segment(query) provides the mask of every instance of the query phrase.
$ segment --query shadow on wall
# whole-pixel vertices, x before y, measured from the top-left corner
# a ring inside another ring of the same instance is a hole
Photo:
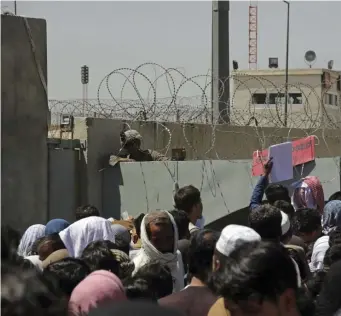
[[[120,186],[124,185],[121,169],[120,165],[118,165],[113,168],[109,167],[101,171],[102,175],[102,216],[106,218],[112,217],[116,219],[121,219],[121,199]],[[132,199],[133,197],[134,192],[130,192],[132,193]]]
[[[205,228],[211,229],[219,231],[222,231],[225,226],[232,224],[248,226],[248,218],[250,210],[249,211],[249,206],[231,213],[217,220],[212,222],[205,226]]]

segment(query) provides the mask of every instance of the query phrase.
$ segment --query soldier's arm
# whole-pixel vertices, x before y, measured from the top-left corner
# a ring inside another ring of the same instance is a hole
[[[166,156],[156,151],[150,150],[150,153],[152,157],[153,161],[166,161],[170,159]]]

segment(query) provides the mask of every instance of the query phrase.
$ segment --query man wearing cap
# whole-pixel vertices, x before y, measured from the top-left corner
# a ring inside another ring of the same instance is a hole
[[[147,150],[141,149],[142,136],[135,130],[128,130],[121,133],[120,136],[121,144],[121,148],[117,154],[110,156],[109,164],[112,166],[116,165],[119,162],[128,162],[157,161],[165,161],[169,159],[156,151],[147,149]]]

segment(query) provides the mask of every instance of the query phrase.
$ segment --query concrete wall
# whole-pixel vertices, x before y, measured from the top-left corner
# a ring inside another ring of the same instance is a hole
[[[184,126],[173,123],[163,123],[171,133],[171,139],[163,126],[154,122],[128,122],[131,128],[139,130],[143,137],[143,147],[156,149],[170,155],[172,148],[186,147],[187,153],[187,160],[210,159],[234,160],[239,159],[250,159],[253,151],[266,147],[272,144],[284,142],[288,139],[297,139],[313,133],[319,138],[316,147],[316,157],[332,157],[341,155],[341,136],[339,130],[309,131],[310,130],[292,129],[260,128],[228,126],[220,125],[214,129],[208,125],[190,125]],[[84,186],[82,190],[83,202],[91,203],[102,209],[103,179],[103,168],[108,167],[108,160],[110,152],[116,152],[120,149],[119,134],[123,127],[122,121],[108,119],[86,118],[76,118],[75,123],[74,138],[81,140],[86,148],[84,153],[86,162],[86,178],[81,182]],[[327,144],[323,141],[322,132],[324,134]],[[169,146],[168,151],[164,150]]]
[[[32,224],[45,221],[47,210],[47,148],[46,144],[48,108],[47,96],[40,79],[23,18],[19,17],[1,15],[1,123],[2,127],[1,144],[2,155],[1,164],[1,208],[3,224],[10,224],[19,229],[23,229]],[[29,19],[28,20],[36,50],[37,57],[41,66],[44,77],[47,78],[47,58],[46,21],[41,19]]]
[[[241,211],[241,216],[231,214],[248,206],[253,189],[258,179],[250,176],[251,160],[237,160],[233,161],[202,161],[135,163],[123,164],[108,168],[103,173],[103,216],[120,218],[121,212],[127,210],[129,214],[135,216],[143,212],[159,209],[173,209],[173,185],[175,181],[181,186],[192,184],[200,189],[203,201],[206,224],[217,226],[226,225],[226,220],[234,222],[245,222],[248,212]],[[326,198],[336,191],[340,190],[339,159],[335,160],[331,158],[322,158],[305,165],[302,176],[313,175],[318,176],[322,182]],[[295,168],[295,179],[282,183],[291,189],[291,183],[301,178],[301,168]]]

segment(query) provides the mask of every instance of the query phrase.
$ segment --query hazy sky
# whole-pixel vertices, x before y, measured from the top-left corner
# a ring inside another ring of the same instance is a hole
[[[87,64],[90,69],[89,98],[96,98],[100,81],[109,73],[118,68],[134,68],[145,62],[154,62],[166,67],[178,67],[184,69],[187,76],[206,74],[211,65],[211,2],[131,2],[127,1],[89,2],[17,1],[18,14],[30,17],[45,18],[47,22],[48,34],[48,77],[49,99],[62,99],[81,98],[80,65]],[[333,2],[301,2],[295,1],[291,3],[290,28],[290,68],[307,68],[303,57],[306,50],[316,50],[317,61],[314,67],[326,67],[328,60],[334,59],[334,69],[341,69],[341,52],[340,29],[341,1]],[[285,68],[286,30],[286,5],[280,1],[266,2],[259,1],[258,6],[258,68],[267,68],[268,58],[278,56],[280,68]],[[230,17],[230,58],[237,60],[241,68],[246,69],[248,65],[248,11],[249,1],[231,2]],[[123,79],[117,76],[109,80],[113,95],[119,95]],[[193,84],[185,86],[181,93],[182,97],[201,94]],[[159,97],[167,96],[166,80],[157,85]],[[146,80],[138,79],[136,84],[145,95],[147,90]],[[151,79],[155,78],[155,71],[153,67],[142,69]],[[125,90],[124,98],[135,98],[133,88]],[[2,2],[2,6],[13,10],[13,2]],[[100,96],[105,99],[109,94],[103,89]]]

